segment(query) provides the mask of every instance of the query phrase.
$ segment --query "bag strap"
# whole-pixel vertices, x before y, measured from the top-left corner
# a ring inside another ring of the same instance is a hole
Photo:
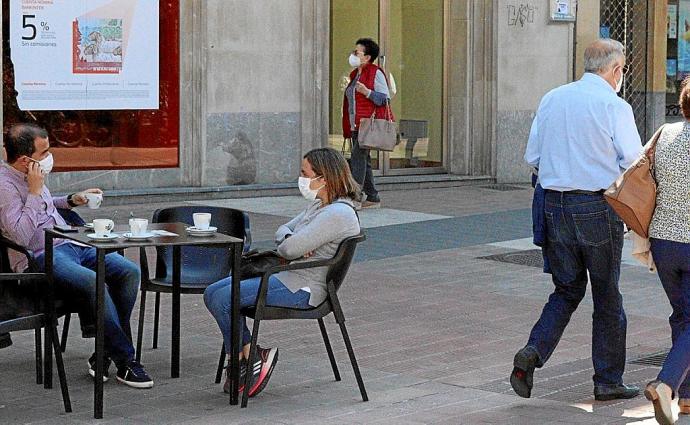
[[[649,145],[645,150],[645,154],[649,161],[650,165],[650,169],[653,176],[655,173],[655,158],[656,146],[662,134],[666,124],[663,124],[655,133],[650,140]]]

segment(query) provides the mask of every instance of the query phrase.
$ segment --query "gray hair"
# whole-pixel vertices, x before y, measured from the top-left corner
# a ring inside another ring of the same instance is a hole
[[[613,63],[621,58],[625,59],[625,48],[619,41],[611,39],[599,39],[591,44],[585,49],[584,56],[584,72],[597,73],[606,71]]]

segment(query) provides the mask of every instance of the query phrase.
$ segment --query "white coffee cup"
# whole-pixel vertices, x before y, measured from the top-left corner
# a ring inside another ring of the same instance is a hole
[[[209,213],[194,213],[193,216],[194,226],[198,229],[202,230],[206,230],[209,228],[212,215]]]
[[[90,209],[97,209],[99,208],[101,204],[103,199],[103,195],[99,193],[92,193],[88,192],[90,193],[84,193],[84,195],[87,200],[87,204]]]
[[[94,233],[101,237],[108,236],[114,228],[114,224],[113,220],[107,219],[94,219],[93,222]]]
[[[148,219],[133,218],[129,220],[130,231],[133,236],[138,236],[147,233]]]

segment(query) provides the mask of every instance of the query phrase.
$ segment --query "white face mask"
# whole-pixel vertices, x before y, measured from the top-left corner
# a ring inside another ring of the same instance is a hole
[[[318,177],[312,179],[305,177],[300,176],[298,179],[298,185],[300,192],[304,198],[310,201],[314,201],[316,199],[318,192],[326,185],[322,185],[319,189],[311,189],[310,187],[311,181],[317,179]]]
[[[349,65],[354,68],[359,67],[361,64],[361,59],[357,56],[351,53],[348,59]]]
[[[621,77],[618,81],[615,89],[616,93],[619,93],[622,88],[622,87],[624,80],[624,76],[622,70],[621,73]]]
[[[52,170],[54,163],[53,157],[51,153],[47,153],[49,154],[43,159],[39,161],[37,161],[31,158],[30,159],[34,162],[38,163],[40,167],[43,174],[45,175],[49,174]]]

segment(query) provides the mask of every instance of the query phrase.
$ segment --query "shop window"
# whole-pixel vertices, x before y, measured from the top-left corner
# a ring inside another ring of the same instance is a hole
[[[179,0],[159,0],[159,56],[158,107],[149,109],[77,110],[20,110],[15,87],[15,68],[11,58],[10,29],[10,2],[15,0],[2,0],[3,30],[3,126],[5,131],[13,124],[23,122],[33,122],[47,129],[55,162],[55,171],[152,168],[173,168],[179,166],[179,116],[180,112],[179,95]],[[29,38],[34,30],[39,31],[45,30],[45,22],[35,21],[33,29],[29,26]],[[50,63],[41,63],[41,58],[36,58],[37,66],[50,67]],[[89,72],[82,69],[75,68],[73,72]],[[121,56],[121,50],[114,53]],[[98,41],[94,35],[95,45]]]

